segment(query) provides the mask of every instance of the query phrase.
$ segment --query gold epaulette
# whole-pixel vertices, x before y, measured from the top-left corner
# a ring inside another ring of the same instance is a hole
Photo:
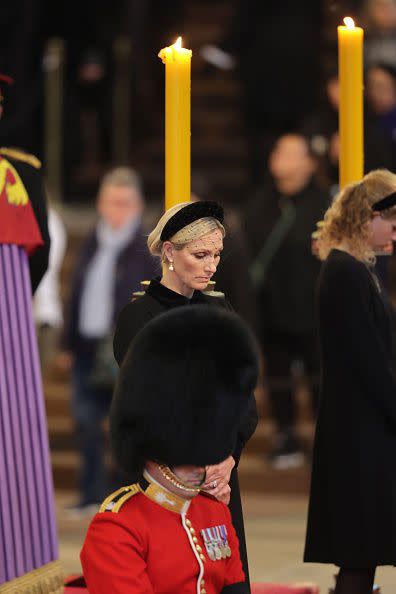
[[[8,148],[2,147],[0,150],[0,154],[6,157],[9,157],[19,161],[21,161],[29,164],[36,169],[40,169],[42,165],[39,159],[33,155],[25,152],[19,149],[13,148]]]
[[[137,483],[121,488],[110,495],[105,499],[100,508],[99,513],[110,512],[114,513],[118,513],[125,502],[135,495],[139,492],[141,492],[140,485]]]

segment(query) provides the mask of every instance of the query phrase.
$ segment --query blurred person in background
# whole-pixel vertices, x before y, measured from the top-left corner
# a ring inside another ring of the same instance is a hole
[[[383,135],[386,139],[387,146],[391,148],[392,159],[390,167],[392,171],[396,171],[396,65],[390,65],[386,63],[378,63],[371,66],[367,69],[365,79],[365,85],[367,100],[367,109],[371,116],[373,123],[377,127],[379,134]],[[391,281],[390,268],[391,265],[388,257],[384,256],[378,255],[376,259],[376,264],[375,269],[384,286],[389,289]]]
[[[365,28],[365,40],[364,47],[366,67],[382,62],[392,65],[396,68],[396,0],[367,0],[364,6]]]
[[[82,462],[79,486],[81,499],[69,510],[71,514],[83,514],[92,512],[92,505],[102,501],[106,488],[106,475],[104,470],[102,424],[108,414],[116,371],[113,365],[112,348],[112,337],[115,319],[122,307],[131,301],[133,292],[139,289],[140,282],[160,272],[158,266],[147,250],[146,241],[141,222],[144,204],[140,179],[136,172],[129,168],[121,167],[112,170],[104,176],[99,189],[97,207],[99,218],[95,228],[82,246],[74,272],[68,306],[63,339],[64,352],[58,358],[59,365],[65,369],[72,368],[72,412],[75,422]]]
[[[323,177],[324,181],[330,185],[338,185],[338,164],[339,152],[338,131],[339,125],[338,121],[339,95],[338,67],[335,61],[326,66],[324,79],[322,96],[320,104],[315,111],[306,116],[303,120],[300,128],[302,133],[309,139],[312,151],[318,159],[319,173]]]
[[[257,191],[251,203],[246,209],[247,238],[250,244],[252,260],[250,268],[258,299],[260,320],[260,339],[265,357],[265,372],[268,378],[269,395],[272,414],[277,424],[277,431],[269,461],[278,469],[301,465],[305,461],[301,445],[295,433],[296,417],[295,386],[292,370],[296,360],[303,361],[305,374],[309,378],[314,410],[317,404],[319,366],[314,308],[314,291],[320,263],[311,253],[311,236],[329,204],[329,193],[320,187],[315,179],[317,166],[308,141],[303,135],[288,134],[279,138],[271,153],[269,161],[270,181]]]
[[[384,63],[380,63],[371,65],[367,70],[365,84],[368,108],[376,119],[377,124],[392,146],[393,165],[396,166],[396,64],[395,66]]]
[[[60,275],[66,249],[67,241],[67,233],[61,217],[53,206],[49,205],[48,210],[48,226],[51,243],[48,269],[39,286],[35,294],[33,304],[34,317],[36,322],[41,364],[44,372],[46,365],[56,353],[58,346],[59,333],[63,325],[63,315],[60,290]]]
[[[315,111],[303,119],[300,126],[300,132],[309,138],[312,151],[318,159],[318,173],[325,183],[332,187],[331,192],[334,196],[338,190],[339,174],[339,103],[340,97],[338,73],[338,66],[335,60],[331,60],[325,67],[324,90],[322,101]],[[392,149],[384,133],[376,124],[370,114],[366,112],[364,126],[364,162],[366,171],[380,167],[392,167]]]

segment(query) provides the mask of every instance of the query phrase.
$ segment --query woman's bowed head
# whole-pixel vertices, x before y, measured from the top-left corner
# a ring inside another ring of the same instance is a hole
[[[225,230],[223,224],[224,213],[222,208],[214,202],[204,201],[205,202],[183,203],[175,206],[166,211],[148,238],[148,246],[151,253],[156,256],[160,257],[164,265],[162,283],[169,288],[188,297],[192,296],[194,290],[205,290],[219,263],[225,235]]]
[[[374,262],[377,253],[392,253],[393,249],[392,241],[395,237],[396,215],[396,175],[387,170],[375,170],[365,175],[361,182],[351,184],[342,189],[328,210],[316,233],[317,242],[317,249],[320,259],[325,260],[333,248],[343,249],[359,260],[370,263]]]

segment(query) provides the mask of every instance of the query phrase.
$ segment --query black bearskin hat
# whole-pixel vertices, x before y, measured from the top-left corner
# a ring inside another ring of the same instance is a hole
[[[258,373],[258,359],[256,346],[251,334],[242,321],[234,314],[212,306],[196,305],[177,308],[152,319],[135,337],[121,367],[111,409],[110,428],[113,452],[118,466],[128,474],[142,472],[145,460],[151,460],[171,466],[188,465],[204,466],[218,463],[234,452],[238,427],[246,411],[249,396],[255,387]]]

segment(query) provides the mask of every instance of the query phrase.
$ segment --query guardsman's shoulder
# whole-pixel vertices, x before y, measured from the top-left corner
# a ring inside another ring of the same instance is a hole
[[[133,497],[141,491],[138,483],[123,487],[114,492],[105,499],[102,504],[100,508],[99,513],[111,512],[112,513],[119,513],[123,505]]]
[[[0,155],[6,158],[10,158],[18,161],[26,163],[30,165],[36,169],[40,169],[42,165],[39,159],[35,156],[31,154],[27,153],[20,149],[15,148],[1,147],[0,150]]]

